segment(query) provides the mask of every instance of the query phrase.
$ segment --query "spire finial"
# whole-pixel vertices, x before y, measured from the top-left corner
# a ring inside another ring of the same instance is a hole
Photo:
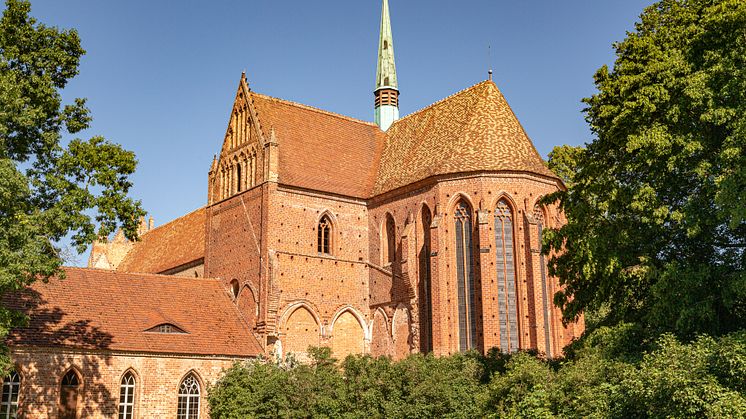
[[[492,81],[493,77],[493,72],[491,58],[491,45],[488,44],[488,80],[491,81]]]
[[[393,122],[399,118],[398,101],[398,82],[395,64],[393,38],[390,19],[388,0],[382,0],[382,5],[377,65],[375,94],[375,121],[382,130],[386,130]]]

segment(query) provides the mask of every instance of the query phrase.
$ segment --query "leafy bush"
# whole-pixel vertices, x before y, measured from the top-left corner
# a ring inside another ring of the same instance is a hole
[[[671,335],[665,335],[652,343],[649,350],[637,357],[619,355],[620,342],[626,342],[624,332],[635,329],[624,326],[604,329],[586,342],[586,346],[575,349],[574,358],[551,362],[526,352],[507,355],[491,351],[485,357],[474,353],[437,357],[430,355],[413,355],[401,361],[360,355],[348,357],[340,363],[332,359],[328,348],[312,348],[312,363],[305,365],[290,361],[277,364],[262,361],[235,364],[209,391],[210,412],[214,418],[325,417],[366,418],[499,418],[594,417],[598,418],[659,417],[683,418],[696,417],[746,417],[746,333],[739,332],[717,339],[704,335],[689,343],[683,343]]]

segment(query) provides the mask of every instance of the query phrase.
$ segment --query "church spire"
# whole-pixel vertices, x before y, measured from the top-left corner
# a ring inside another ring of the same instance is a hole
[[[375,100],[375,121],[382,130],[386,130],[393,122],[399,118],[398,99],[399,93],[394,56],[393,39],[390,20],[388,0],[383,0],[382,6],[380,30],[377,67],[376,78],[376,88],[374,92]]]

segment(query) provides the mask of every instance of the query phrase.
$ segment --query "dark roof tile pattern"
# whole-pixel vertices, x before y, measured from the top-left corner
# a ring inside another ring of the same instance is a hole
[[[388,130],[375,185],[371,194],[375,196],[436,175],[480,171],[505,171],[528,172],[555,178],[554,174],[548,169],[502,94],[492,81],[484,81],[394,122]]]

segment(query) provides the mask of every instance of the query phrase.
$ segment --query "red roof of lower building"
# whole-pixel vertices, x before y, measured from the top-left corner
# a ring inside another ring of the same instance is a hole
[[[205,248],[205,233],[206,209],[203,207],[147,232],[140,237],[140,241],[136,242],[116,269],[120,271],[129,272],[162,273],[169,270],[204,258]]]
[[[228,294],[219,280],[147,274],[136,274],[85,268],[65,268],[66,279],[53,278],[46,283],[39,281],[23,291],[5,296],[2,303],[8,307],[19,310],[29,316],[28,326],[12,330],[7,339],[9,345],[29,345],[45,347],[65,347],[82,349],[252,357],[264,352]],[[157,333],[159,325],[173,325],[175,333]]]

